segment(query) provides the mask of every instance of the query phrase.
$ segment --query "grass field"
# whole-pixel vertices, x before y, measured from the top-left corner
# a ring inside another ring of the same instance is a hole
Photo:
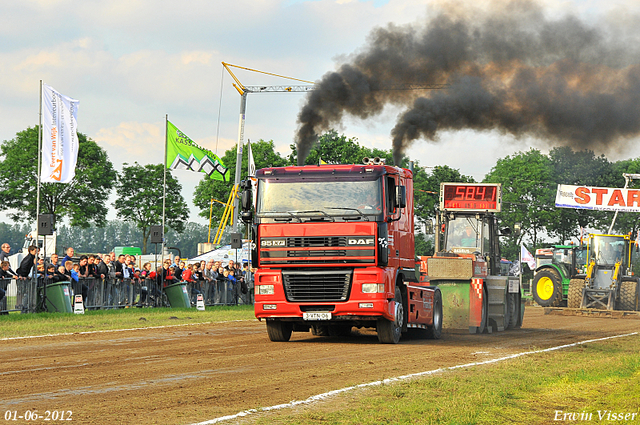
[[[153,308],[131,308],[123,309],[86,311],[84,315],[69,313],[43,313],[25,314],[15,313],[0,316],[0,338],[32,336],[63,333],[134,328],[210,322],[220,322],[238,320],[249,320],[254,319],[253,305],[241,305],[239,306],[222,306],[210,307],[203,311],[199,311],[195,308],[187,309]]]
[[[250,422],[258,424],[368,424],[372,425],[387,424],[522,424],[577,423],[619,423],[640,424],[640,337],[636,336],[586,344],[564,350],[536,354],[494,364],[447,372],[434,376],[352,392],[294,410],[288,409],[257,416]]]

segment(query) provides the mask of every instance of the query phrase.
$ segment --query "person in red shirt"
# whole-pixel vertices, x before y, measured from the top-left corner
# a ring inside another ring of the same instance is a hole
[[[181,279],[183,282],[194,283],[195,281],[194,277],[193,264],[189,264],[185,270],[182,273]]]

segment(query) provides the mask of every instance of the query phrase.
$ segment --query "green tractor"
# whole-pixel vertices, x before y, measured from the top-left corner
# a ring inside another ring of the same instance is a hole
[[[633,252],[639,250],[628,235],[589,234],[587,245],[587,260],[586,274],[571,279],[568,292],[568,308],[590,308],[608,310],[639,311],[638,277],[634,276],[633,270]]]
[[[583,273],[586,262],[586,248],[573,245],[555,245],[548,248],[544,248],[536,250],[536,268],[531,290],[534,301],[539,305],[543,307],[554,307],[566,305],[568,294],[570,281]]]

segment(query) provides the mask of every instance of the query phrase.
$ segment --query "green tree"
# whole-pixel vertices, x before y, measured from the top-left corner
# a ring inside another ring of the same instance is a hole
[[[426,235],[421,232],[415,232],[415,256],[432,256],[434,253],[435,246],[434,244],[433,235]]]
[[[84,134],[78,132],[79,149],[75,176],[69,184],[55,183],[41,183],[40,192],[40,214],[55,214],[57,220],[68,217],[72,226],[88,227],[92,223],[100,226],[107,222],[105,218],[108,211],[106,204],[109,193],[116,181],[116,173],[105,151]],[[15,139],[4,141],[0,148],[0,210],[10,210],[9,217],[15,221],[36,221],[36,202],[38,143],[38,126],[17,133]]]
[[[496,164],[485,177],[484,182],[502,183],[502,211],[498,215],[502,223],[512,228],[515,223],[521,223],[522,233],[516,238],[501,239],[503,254],[509,258],[515,257],[519,251],[519,244],[526,235],[532,240],[534,250],[538,246],[540,237],[544,235],[546,226],[556,212],[555,205],[556,184],[553,177],[553,167],[548,156],[535,149],[531,149],[526,152],[521,152],[498,160]]]
[[[0,222],[0,244],[8,243],[11,247],[11,254],[18,252],[23,245],[25,241],[25,235],[31,232],[31,226],[29,225],[11,224]]]
[[[135,224],[142,232],[143,252],[147,252],[147,243],[150,232],[150,226],[162,224],[163,208],[163,188],[164,168],[163,164],[150,164],[143,166],[136,162],[132,165],[123,164],[122,172],[118,174],[118,180],[116,188],[118,198],[115,202],[117,217]],[[188,209],[181,194],[181,185],[172,175],[170,171],[166,170],[166,193],[170,194],[165,205],[165,224],[178,232],[183,232],[188,216]]]
[[[196,223],[190,222],[186,224],[184,231],[178,232],[172,229],[169,229],[166,235],[167,244],[173,247],[177,247],[180,251],[182,258],[189,258],[194,257],[198,254],[197,249],[198,243],[206,242],[208,237],[208,226]]]
[[[418,165],[414,167],[414,203],[416,216],[420,222],[424,222],[435,219],[436,212],[439,202],[440,184],[443,182],[474,182],[473,177],[464,175],[458,170],[445,165],[432,167],[430,173],[428,168],[422,168]]]
[[[209,219],[210,213],[212,211],[212,222],[215,223],[221,220],[225,207],[219,203],[211,200],[217,200],[224,203],[228,201],[234,182],[232,181],[226,183],[204,177],[195,189],[193,203],[200,209],[199,216]],[[251,142],[252,154],[257,169],[268,167],[279,167],[288,165],[287,161],[275,150],[274,141],[268,141],[260,140],[256,142]],[[228,168],[230,176],[235,176],[235,169],[237,157],[236,145],[234,147],[226,151],[224,155],[221,159]],[[243,149],[241,176],[243,180],[247,177],[248,163],[248,158],[247,149]]]
[[[318,141],[305,160],[305,165],[311,165],[318,164],[321,160],[327,163],[334,164],[362,164],[363,158],[367,157],[372,158],[378,157],[384,159],[386,164],[393,165],[393,156],[391,151],[385,151],[375,148],[373,149],[361,146],[358,142],[356,138],[348,138],[344,135],[338,135],[336,130],[331,130],[319,137]],[[292,153],[288,157],[290,164],[297,164],[297,149],[295,144],[291,144]]]

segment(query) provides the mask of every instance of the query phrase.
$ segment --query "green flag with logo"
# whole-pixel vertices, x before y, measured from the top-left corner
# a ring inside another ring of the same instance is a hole
[[[229,172],[219,157],[212,152],[199,146],[169,121],[167,121],[167,159],[166,167],[173,170],[180,169],[206,173],[210,178],[226,182],[228,179]]]

